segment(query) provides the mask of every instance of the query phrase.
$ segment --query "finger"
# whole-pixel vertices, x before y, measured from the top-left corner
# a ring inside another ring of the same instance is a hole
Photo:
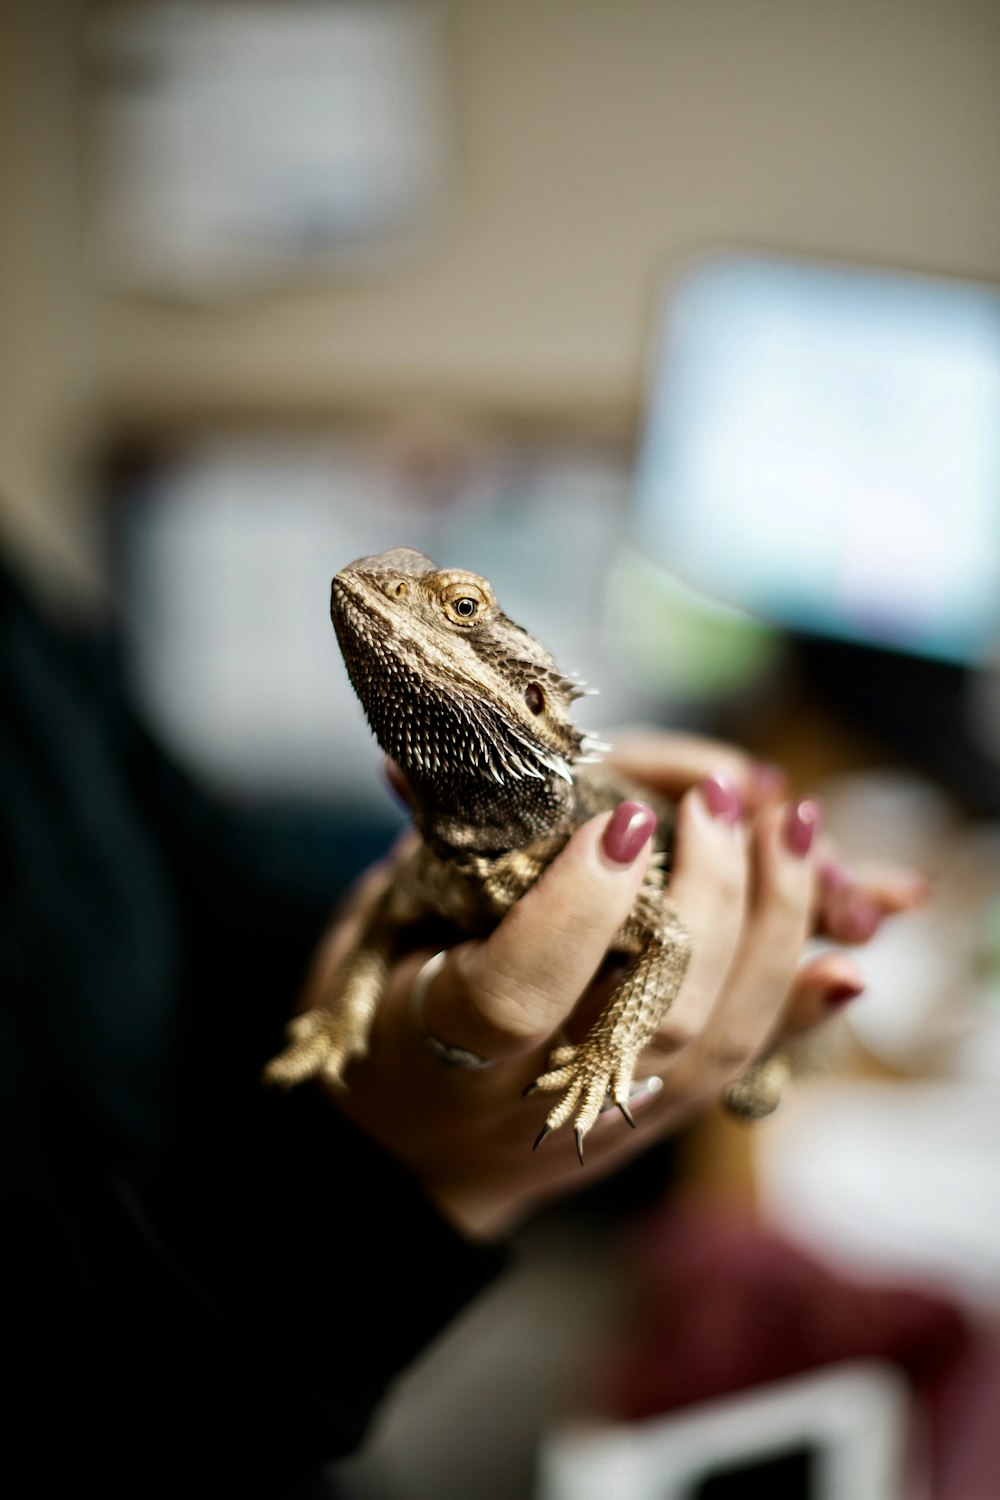
[[[848,866],[834,856],[827,856],[821,861],[816,929],[842,943],[865,943],[874,935],[886,917],[903,913],[920,905],[929,896],[929,883],[923,875],[908,867],[869,863]]]
[[[847,862],[825,849],[819,868],[821,887],[832,892],[850,889],[861,893],[876,904],[885,915],[897,914],[915,908],[927,900],[931,891],[931,882],[924,873],[910,866],[874,860],[856,860]]]
[[[705,1028],[664,1077],[670,1091],[688,1093],[702,1088],[713,1092],[744,1072],[766,1046],[778,1028],[809,928],[815,873],[811,855],[819,814],[817,804],[809,798],[781,808],[772,808],[761,814],[755,827],[756,878],[753,902],[730,976]]]
[[[865,977],[855,960],[847,954],[831,950],[812,959],[798,969],[792,982],[776,1044],[793,1043],[837,1016],[865,991]],[[672,1128],[689,1107],[683,1099],[678,1099],[676,1085],[664,1090],[663,1075],[654,1071],[656,1059],[645,1053],[629,1100],[632,1116],[644,1131]],[[595,1129],[591,1139],[598,1150],[615,1141],[610,1131]]]
[[[782,797],[787,780],[780,767],[756,760],[736,747],[720,741],[697,736],[665,734],[635,728],[614,735],[614,748],[607,760],[630,777],[672,796],[678,796],[706,777],[717,774],[726,777],[735,784],[745,808],[751,812]]]
[[[925,902],[931,895],[931,882],[927,875],[913,867],[872,860],[861,860],[853,863],[850,872],[858,888],[878,902],[886,914],[897,914],[917,907]]]
[[[816,957],[800,967],[795,976],[782,1021],[781,1031],[783,1039],[790,1039],[804,1034],[841,1012],[865,991],[865,976],[856,961],[845,953],[831,951]]]
[[[655,1067],[658,1054],[673,1054],[688,1044],[704,1029],[739,944],[749,892],[748,833],[741,817],[742,804],[734,783],[722,775],[707,778],[681,799],[677,809],[670,897],[691,937],[691,957],[681,990],[650,1044],[650,1066]]]
[[[881,925],[885,912],[880,904],[857,885],[847,868],[835,860],[825,860],[820,870],[817,894],[818,907],[815,925],[816,931],[830,937],[838,943],[859,944],[869,941]]]
[[[577,830],[559,855],[484,941],[464,944],[454,951],[436,983],[427,991],[425,1015],[428,1028],[443,1039],[491,1058],[521,1054],[550,1036],[562,1024],[597,971],[615,935],[632,908],[648,864],[656,817],[643,803],[625,802],[612,812],[600,814]]]

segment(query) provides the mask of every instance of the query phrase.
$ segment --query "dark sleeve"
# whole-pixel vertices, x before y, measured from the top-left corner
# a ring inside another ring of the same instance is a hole
[[[259,1087],[260,1068],[275,1047],[336,892],[307,880],[241,816],[203,793],[166,757],[137,721],[113,677],[78,667],[72,654],[16,600],[0,633],[0,671],[5,707],[0,732],[0,1135],[6,1218],[0,1249],[6,1356],[16,1387],[5,1408],[5,1463],[33,1465],[38,1483],[22,1493],[56,1493],[61,1482],[96,1479],[104,1492],[284,1494],[297,1474],[351,1450],[389,1382],[496,1272],[503,1256],[467,1243],[442,1220],[409,1176],[308,1087],[275,1096]]]
[[[100,1290],[121,1334],[120,1368],[143,1374],[137,1392],[156,1436],[183,1434],[224,1476],[273,1474],[278,1490],[291,1473],[351,1452],[392,1380],[501,1269],[504,1252],[470,1245],[448,1227],[405,1173],[307,1087],[269,1102],[256,1117],[237,1120],[153,1182],[119,1182],[104,1208],[112,1251],[100,1268]],[[136,1419],[137,1433],[150,1424]]]
[[[5,1363],[13,1378],[4,1402],[5,1473],[35,1470],[45,1482],[17,1493],[55,1494],[85,1478],[98,1483],[102,1496],[195,1494],[296,1495],[298,1481],[353,1450],[392,1379],[502,1267],[504,1252],[471,1246],[447,1227],[409,1177],[305,1089],[283,1101],[278,1118],[235,1121],[191,1157],[148,1179],[129,1175],[52,1196],[5,1173],[6,1225],[2,1251]]]
[[[24,1495],[68,1493],[85,1478],[98,1483],[102,1496],[180,1494],[299,1495],[298,1482],[354,1448],[391,1381],[504,1266],[504,1251],[471,1245],[447,1226],[410,1177],[308,1087],[234,1112],[151,1168],[115,1173],[65,1169],[48,1113],[38,1108],[30,1045],[3,1051],[18,1076],[3,1092],[4,1231],[0,1241],[5,1364],[12,1378],[4,1402],[5,1472],[36,1474]]]

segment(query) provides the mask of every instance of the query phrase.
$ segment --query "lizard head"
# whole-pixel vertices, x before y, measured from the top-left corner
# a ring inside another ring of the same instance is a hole
[[[331,615],[351,681],[380,744],[413,783],[432,780],[440,786],[483,779],[507,787],[516,782],[549,782],[556,777],[571,781],[570,766],[580,757],[585,735],[570,722],[570,706],[585,690],[562,673],[547,650],[503,613],[487,580],[471,572],[439,568],[419,551],[399,548],[355,561],[336,575],[332,584]]]

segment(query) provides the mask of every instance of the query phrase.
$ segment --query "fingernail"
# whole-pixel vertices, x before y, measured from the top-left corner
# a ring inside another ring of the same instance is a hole
[[[386,759],[383,764],[383,773],[388,786],[393,795],[401,807],[408,811],[412,808],[412,795],[408,784],[397,764],[390,759]]]
[[[739,792],[735,784],[726,775],[714,774],[703,779],[699,785],[699,789],[712,815],[724,822],[734,826],[742,815],[742,804]]]
[[[863,993],[864,987],[863,983],[842,982],[825,995],[825,1005],[830,1008],[839,1008],[849,1003]]]
[[[845,936],[855,941],[865,941],[873,935],[881,923],[882,917],[881,908],[869,898],[860,894],[855,894],[848,899],[842,919],[842,926],[846,929]]]
[[[657,819],[653,810],[643,803],[635,801],[623,801],[615,810],[603,834],[602,849],[610,861],[623,866],[631,864],[649,841],[656,826]]]
[[[803,857],[809,852],[819,825],[821,815],[819,806],[813,799],[804,798],[790,805],[786,815],[784,831],[786,845],[797,857]]]

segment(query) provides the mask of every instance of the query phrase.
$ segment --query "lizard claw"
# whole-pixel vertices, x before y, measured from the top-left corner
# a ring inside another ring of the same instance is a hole
[[[524,1092],[558,1092],[560,1096],[547,1117],[541,1138],[572,1119],[578,1155],[582,1166],[584,1162],[583,1141],[604,1107],[616,1106],[632,1129],[636,1126],[627,1102],[633,1062],[624,1056],[608,1056],[606,1047],[599,1052],[585,1042],[573,1048],[561,1048],[549,1057],[549,1069]]]
[[[288,1089],[320,1073],[332,1083],[343,1087],[343,1075],[347,1064],[352,1058],[364,1055],[368,1047],[364,1034],[352,1028],[337,1014],[318,1008],[292,1019],[287,1028],[289,1044],[267,1064],[263,1073],[263,1081]]]
[[[670,908],[664,907],[661,926],[651,936],[635,965],[623,976],[598,1020],[579,1044],[557,1048],[548,1056],[547,1069],[536,1081],[536,1088],[559,1095],[545,1122],[555,1130],[572,1119],[582,1162],[582,1141],[605,1108],[617,1107],[629,1127],[636,1128],[629,1103],[636,1062],[684,979],[691,941]],[[740,1097],[727,1098],[728,1106],[761,1112],[770,1106],[775,1089],[764,1090],[755,1076]]]
[[[542,1128],[535,1140],[532,1149],[535,1151],[545,1138],[551,1133],[552,1127],[546,1123]]]
[[[791,1062],[785,1054],[774,1053],[765,1056],[752,1065],[743,1076],[730,1085],[722,1099],[726,1110],[737,1118],[747,1121],[757,1120],[773,1112],[781,1101],[782,1093],[791,1076]]]

